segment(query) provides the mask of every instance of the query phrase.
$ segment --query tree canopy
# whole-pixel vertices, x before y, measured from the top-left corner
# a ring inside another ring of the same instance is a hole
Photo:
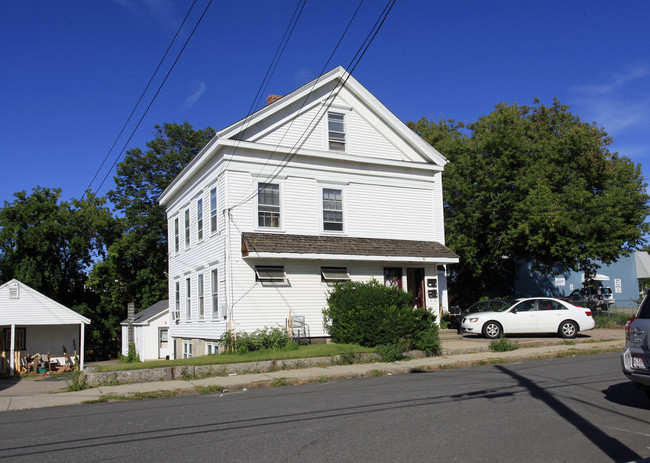
[[[460,299],[473,299],[490,291],[508,294],[518,263],[529,262],[535,270],[552,273],[564,268],[594,274],[598,261],[608,265],[642,245],[649,226],[645,222],[648,212],[646,186],[639,166],[624,156],[608,151],[611,139],[603,128],[583,122],[556,99],[550,107],[536,101],[530,106],[500,104],[489,114],[466,126],[451,120],[410,122],[409,126],[449,159],[443,177],[446,236],[448,246],[461,257],[460,264],[451,267],[451,290]]]
[[[30,195],[23,191],[14,194],[15,199],[12,203],[6,202],[0,212],[0,282],[15,278],[64,305],[73,308],[87,301],[88,295],[84,288],[88,271],[95,259],[104,256],[108,245],[114,240],[117,232],[116,223],[103,198],[98,198],[88,191],[84,199],[60,202],[61,190],[38,187],[34,188]]]
[[[168,297],[167,271],[168,267],[167,224],[165,209],[158,204],[158,198],[162,192],[216,133],[212,127],[196,131],[189,122],[181,124],[171,123],[155,126],[154,139],[146,143],[147,151],[137,148],[129,150],[123,161],[118,165],[115,178],[116,188],[108,192],[108,197],[114,205],[119,217],[122,234],[110,247],[106,258],[96,263],[89,278],[89,286],[101,294],[102,301],[96,310],[107,313],[118,312],[120,320],[126,318],[126,306],[128,302],[135,302],[137,310],[142,309]],[[115,329],[119,331],[119,322]]]

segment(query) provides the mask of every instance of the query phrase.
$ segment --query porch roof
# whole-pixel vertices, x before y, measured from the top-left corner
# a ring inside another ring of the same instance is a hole
[[[366,238],[334,236],[290,235],[289,234],[244,232],[242,236],[242,256],[246,258],[277,258],[345,260],[368,261],[417,262],[444,264],[458,263],[459,257],[447,247],[437,242],[389,239]]]

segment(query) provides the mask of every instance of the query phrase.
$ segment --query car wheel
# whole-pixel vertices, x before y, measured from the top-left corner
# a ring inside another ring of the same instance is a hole
[[[560,324],[558,331],[560,337],[565,338],[575,338],[578,332],[578,328],[575,322],[571,321],[565,321]]]
[[[487,321],[483,326],[482,333],[485,338],[490,339],[495,339],[500,337],[502,333],[502,327],[498,322],[494,321]]]

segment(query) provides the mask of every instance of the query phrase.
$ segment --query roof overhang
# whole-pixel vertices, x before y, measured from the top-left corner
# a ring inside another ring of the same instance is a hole
[[[259,233],[243,232],[242,237],[242,256],[246,259],[283,259],[316,260],[360,261],[381,262],[428,263],[441,265],[459,263],[459,257],[445,246],[437,242],[404,240],[327,236],[293,235],[270,233]]]

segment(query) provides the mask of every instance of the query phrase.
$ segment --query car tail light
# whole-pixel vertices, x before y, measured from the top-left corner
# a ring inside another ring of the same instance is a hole
[[[634,317],[632,318],[626,322],[625,327],[625,339],[629,341],[630,339],[630,326],[631,322],[635,320],[636,317]]]
[[[592,316],[592,312],[590,310],[586,310],[588,311],[585,311],[585,313],[587,317],[591,317]]]

